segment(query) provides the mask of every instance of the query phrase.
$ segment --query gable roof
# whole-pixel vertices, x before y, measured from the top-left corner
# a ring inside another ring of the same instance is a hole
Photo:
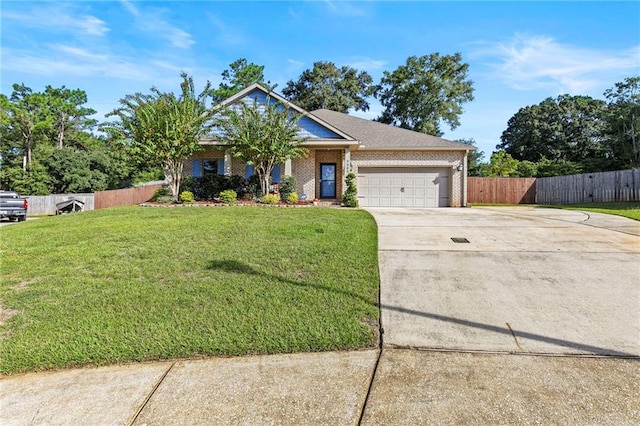
[[[239,102],[251,96],[255,92],[259,92],[295,111],[321,128],[327,129],[335,135],[329,138],[313,136],[308,138],[302,145],[337,145],[352,146],[359,150],[444,150],[471,151],[477,149],[472,146],[434,136],[373,121],[326,109],[320,109],[309,112],[290,102],[280,95],[265,88],[258,83],[254,83],[241,91],[218,104],[213,108],[223,108],[231,104]],[[208,137],[201,139],[200,144],[217,144],[215,137]]]
[[[317,124],[329,130],[337,135],[341,138],[352,143],[357,143],[354,139],[329,123],[316,116],[312,115],[307,111],[290,102],[280,95],[267,89],[258,83],[254,83],[236,94],[226,99],[213,108],[223,108],[228,105],[242,101],[243,98],[249,97],[252,93],[257,91],[261,92],[277,102],[282,104],[289,108],[290,108],[303,116],[308,118]]]
[[[464,150],[468,151],[475,150],[473,146],[410,130],[396,127],[386,124],[373,121],[326,109],[321,109],[310,112],[314,116],[331,124],[360,142],[359,150],[387,150],[391,149],[408,150]]]

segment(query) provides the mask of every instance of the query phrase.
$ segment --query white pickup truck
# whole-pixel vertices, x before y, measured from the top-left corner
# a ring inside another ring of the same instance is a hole
[[[19,221],[25,221],[28,208],[28,202],[26,198],[22,197],[15,191],[0,191],[0,219],[7,218],[10,220]]]

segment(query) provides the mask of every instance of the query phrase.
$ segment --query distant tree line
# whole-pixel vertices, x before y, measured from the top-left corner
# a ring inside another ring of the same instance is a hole
[[[474,157],[469,164],[470,175],[482,176],[544,177],[635,168],[640,167],[640,77],[629,77],[604,92],[604,100],[583,96],[562,95],[555,98],[548,98],[536,105],[524,107],[511,117],[497,147],[487,163],[483,163]],[[474,145],[474,141],[460,141]]]
[[[196,141],[208,132],[215,122],[212,111],[224,100],[256,82],[271,90],[276,87],[264,78],[264,67],[241,58],[230,64],[216,89],[208,83],[200,94],[196,94],[191,77],[182,74],[181,91],[177,94],[161,92],[152,87],[149,94],[134,93],[120,99],[120,106],[108,115],[118,119],[101,123],[91,117],[96,111],[86,106],[87,98],[85,91],[47,86],[43,92],[36,92],[23,84],[14,84],[11,95],[0,95],[0,187],[32,195],[69,192],[87,192],[124,187],[136,182],[163,178],[169,181],[174,196],[179,189],[183,162],[200,148]],[[640,163],[638,140],[640,126],[639,77],[631,77],[604,93],[606,101],[583,96],[565,95],[523,108],[510,119],[496,151],[487,162],[483,162],[484,153],[475,150],[469,156],[469,174],[480,176],[536,176],[637,167]],[[325,61],[316,62],[296,79],[288,81],[282,92],[286,99],[309,111],[324,108],[341,112],[368,111],[371,98],[377,98],[384,109],[376,121],[441,137],[444,125],[453,130],[458,127],[464,104],[473,100],[473,83],[468,77],[468,64],[464,63],[460,54],[444,55],[434,54],[410,57],[393,71],[385,71],[377,84],[367,72]],[[471,138],[460,142],[475,145]]]

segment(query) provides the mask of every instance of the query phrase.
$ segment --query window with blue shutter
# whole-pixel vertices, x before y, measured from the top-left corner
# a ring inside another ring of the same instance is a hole
[[[201,160],[199,159],[195,159],[194,161],[193,159],[192,175],[195,177],[200,177],[201,175]]]
[[[224,175],[224,159],[218,159],[217,162],[217,171],[219,175]]]
[[[272,178],[272,183],[280,183],[280,165],[277,165],[273,168],[271,176]]]
[[[253,165],[246,165],[245,174],[245,178],[249,180],[254,173],[254,169]]]

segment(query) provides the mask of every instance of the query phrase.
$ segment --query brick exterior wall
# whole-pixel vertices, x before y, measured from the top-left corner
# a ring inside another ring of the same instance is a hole
[[[314,150],[309,150],[309,154],[306,158],[292,159],[292,175],[296,177],[296,191],[299,195],[306,194],[308,200],[315,198],[315,167]]]
[[[451,170],[449,186],[450,190],[449,198],[452,207],[461,207],[463,198],[462,196],[463,186],[463,173],[457,171],[456,167],[464,162],[464,152],[450,151],[351,151],[351,165],[354,172],[358,174],[358,167],[422,167],[447,168]]]
[[[450,190],[449,198],[452,207],[458,207],[462,205],[463,199],[463,173],[457,171],[456,167],[464,162],[464,152],[448,151],[357,151],[351,151],[351,168],[357,175],[359,167],[421,167],[444,168],[451,170],[449,186]],[[344,189],[344,150],[338,149],[315,149],[311,148],[307,157],[292,160],[292,175],[296,177],[297,185],[296,190],[298,195],[305,194],[309,200],[319,197],[319,179],[317,179],[321,163],[336,163],[336,191],[339,199]],[[224,152],[214,147],[209,146],[195,154],[193,159],[207,159],[224,158]],[[232,175],[245,176],[245,164],[237,158],[232,158],[232,164],[231,171]],[[189,176],[193,175],[192,160],[187,160],[184,165],[183,176]],[[281,173],[284,174],[284,166],[281,166]]]

